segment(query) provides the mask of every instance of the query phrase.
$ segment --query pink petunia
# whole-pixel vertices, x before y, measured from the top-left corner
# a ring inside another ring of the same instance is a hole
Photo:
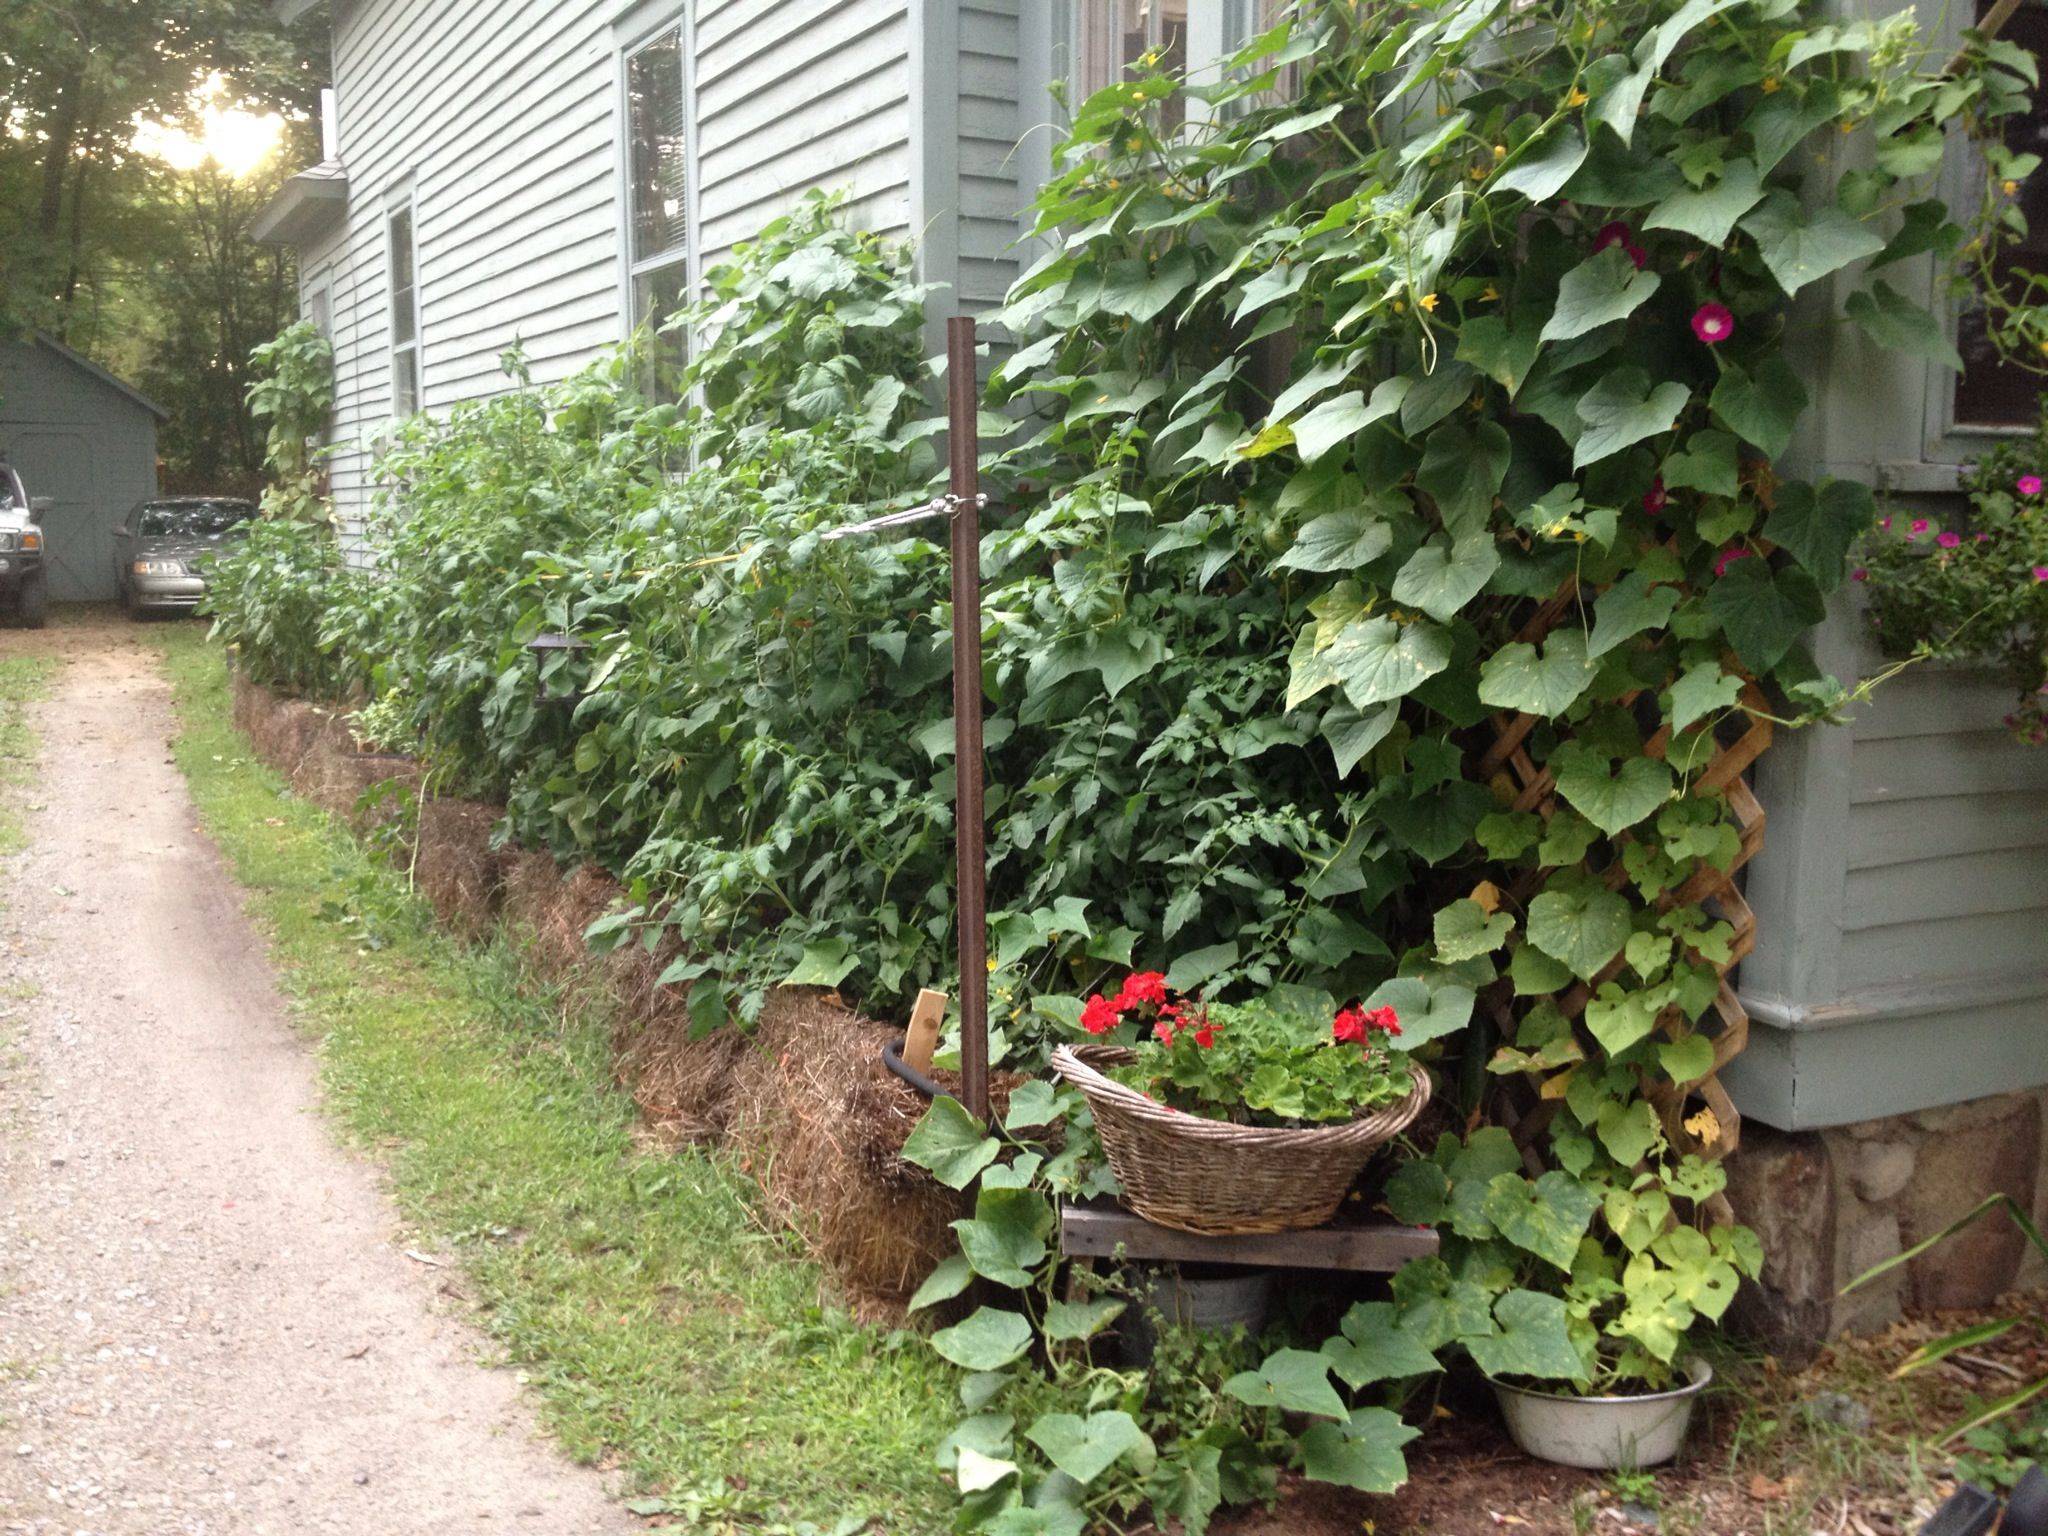
[[[1651,487],[1642,498],[1641,503],[1644,511],[1654,516],[1661,513],[1669,500],[1662,477],[1654,477]]]
[[[1745,547],[1733,546],[1723,551],[1716,560],[1714,571],[1716,577],[1723,576],[1734,563],[1751,556],[1752,551]]]
[[[1911,541],[1929,530],[1930,524],[1929,520],[1925,518],[1916,518],[1911,522],[1907,538]]]
[[[1726,306],[1717,302],[1708,302],[1700,306],[1692,317],[1691,326],[1697,339],[1707,345],[1715,345],[1729,338],[1734,331],[1734,317]]]
[[[2042,491],[2043,485],[2042,477],[2036,474],[2027,474],[2018,478],[2015,488],[2020,495],[2027,496],[2039,495]]]
[[[1953,531],[1944,531],[1937,536],[1937,544],[1944,549],[1955,549],[1962,543],[1960,535]]]

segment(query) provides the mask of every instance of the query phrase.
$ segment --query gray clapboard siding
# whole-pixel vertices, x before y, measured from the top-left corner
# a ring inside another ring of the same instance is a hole
[[[695,47],[699,244],[702,263],[712,265],[815,187],[849,193],[849,221],[857,227],[900,236],[908,231],[911,184],[909,22],[906,0],[706,0],[697,11]]]

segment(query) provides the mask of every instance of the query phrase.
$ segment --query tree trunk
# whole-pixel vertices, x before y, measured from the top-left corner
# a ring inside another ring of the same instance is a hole
[[[82,112],[83,72],[74,70],[61,83],[58,109],[49,122],[49,137],[44,152],[38,208],[38,229],[45,240],[54,242],[58,235],[63,213],[63,195]]]

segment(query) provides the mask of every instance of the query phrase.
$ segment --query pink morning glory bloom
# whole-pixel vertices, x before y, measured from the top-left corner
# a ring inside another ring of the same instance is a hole
[[[1631,241],[1632,231],[1626,222],[1617,220],[1604,225],[1596,234],[1592,249],[1596,254],[1614,245],[1620,244],[1625,246]]]
[[[1878,519],[1877,527],[1881,530],[1889,530],[1892,523],[1892,518],[1888,515]]]
[[[1868,578],[1868,572],[1866,568],[1858,568],[1852,571],[1851,576],[1852,581],[1859,582],[1866,582]]]
[[[1744,547],[1737,546],[1724,550],[1716,560],[1714,572],[1717,577],[1723,576],[1735,562],[1750,557],[1752,551]]]
[[[2032,572],[2034,579],[2038,583],[2048,583],[2048,566],[2034,566]]]
[[[1908,537],[1909,541],[1926,532],[1930,526],[1929,520],[1924,518],[1916,518],[1911,523]]]
[[[1661,513],[1667,503],[1668,498],[1662,477],[1654,478],[1651,488],[1642,498],[1642,506],[1645,511],[1653,516]]]
[[[1937,536],[1937,544],[1944,549],[1956,549],[1962,541],[1958,533],[1951,531],[1944,531]]]
[[[2034,474],[2028,474],[2018,478],[2015,489],[2023,496],[2035,496],[2041,493],[2043,486],[2043,481],[2041,476]]]
[[[1732,335],[1734,324],[1732,313],[1726,306],[1716,302],[1708,302],[1698,307],[1691,321],[1691,327],[1698,340],[1708,345],[1718,344]]]

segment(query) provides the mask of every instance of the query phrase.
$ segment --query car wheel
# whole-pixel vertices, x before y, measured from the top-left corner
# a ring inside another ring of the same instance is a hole
[[[42,572],[38,571],[24,578],[17,601],[17,619],[22,626],[31,629],[43,629],[47,620],[47,601],[46,578]]]

